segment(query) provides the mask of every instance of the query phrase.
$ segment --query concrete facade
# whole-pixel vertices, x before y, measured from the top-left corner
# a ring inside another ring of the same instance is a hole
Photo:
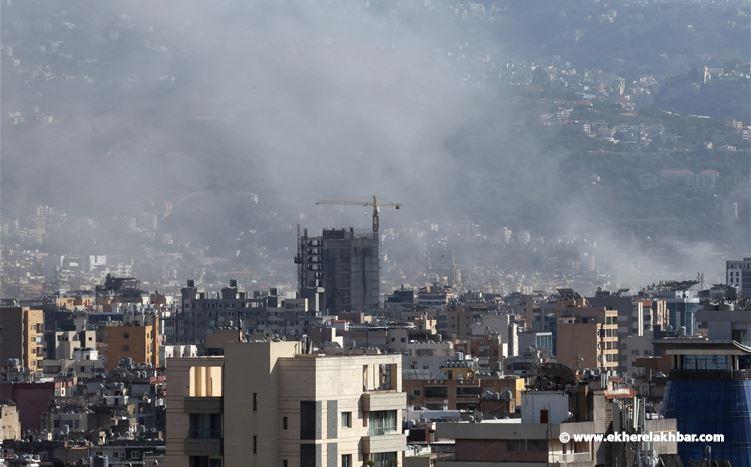
[[[195,345],[202,346],[207,335],[218,329],[225,328],[239,328],[242,322],[244,328],[255,329],[263,318],[263,313],[269,301],[268,297],[249,297],[246,292],[239,289],[236,281],[231,280],[229,286],[221,289],[221,293],[215,296],[211,296],[205,292],[199,292],[193,280],[188,280],[186,286],[181,289],[180,310],[174,317],[174,339],[170,344]]]
[[[22,435],[19,413],[14,403],[5,403],[0,404],[0,443],[4,440],[20,440]]]
[[[525,389],[525,379],[516,377],[508,376],[506,377],[479,377],[467,379],[413,379],[404,381],[404,386],[409,405],[436,410],[441,410],[445,405],[448,410],[479,410],[483,392],[488,391],[495,393],[503,394],[507,391],[511,391],[511,397],[517,405],[521,404],[522,394]]]
[[[570,443],[564,446],[558,439],[560,433],[579,434],[593,433],[595,429],[593,422],[547,424],[543,423],[437,423],[436,436],[442,439],[454,439],[456,443],[455,448],[455,458],[451,460],[439,460],[435,465],[443,467],[465,467],[500,465],[534,466],[569,464],[594,466],[596,457],[594,447],[589,443]]]
[[[295,260],[298,265],[299,292],[304,296],[310,291],[316,291],[323,287],[324,298],[320,308],[332,314],[343,312],[366,312],[378,309],[380,288],[379,239],[372,234],[356,234],[353,229],[324,229],[320,237],[309,237],[306,230],[299,238],[298,255]]]
[[[729,304],[717,305],[717,309],[706,309],[700,310],[697,314],[697,322],[702,323],[708,332],[708,337],[712,340],[717,340],[728,341],[733,340],[745,345],[751,345],[751,314],[744,310],[736,310]]]
[[[751,258],[744,258],[741,260],[731,260],[726,262],[726,283],[735,286],[738,290],[738,296],[741,296],[745,298],[751,298]]]
[[[557,328],[557,355],[558,361],[574,370],[599,368],[603,371],[615,371],[618,366],[618,311],[601,308],[590,308],[582,298],[582,302],[563,307],[559,312]]]
[[[238,342],[225,345],[223,357],[204,357],[168,360],[167,371],[170,386],[167,409],[167,465],[178,467],[204,461],[213,466],[319,466],[336,467],[361,465],[372,460],[376,466],[401,466],[406,437],[401,431],[403,409],[406,404],[405,394],[401,392],[401,355],[364,355],[326,356],[318,354],[302,354],[299,342]]]
[[[109,326],[105,328],[106,343],[107,347],[105,368],[109,371],[116,367],[122,359],[129,358],[133,359],[133,363],[149,363],[156,367],[159,363],[158,340],[158,333],[154,325],[123,325],[119,326]]]
[[[15,306],[0,308],[0,361],[3,365],[7,363],[8,359],[19,359],[21,365],[33,372],[42,371],[42,362],[45,356],[43,335],[44,329],[44,315],[42,310],[26,307]]]

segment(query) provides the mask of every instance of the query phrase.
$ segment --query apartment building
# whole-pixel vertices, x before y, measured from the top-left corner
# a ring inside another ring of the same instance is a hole
[[[645,443],[603,443],[596,440],[577,442],[570,437],[577,434],[603,434],[621,427],[633,425],[634,399],[629,397],[621,399],[604,391],[590,391],[580,385],[575,394],[562,391],[527,391],[523,393],[522,414],[521,418],[472,422],[440,422],[436,424],[436,438],[445,441],[454,440],[454,456],[437,460],[435,466],[440,467],[501,466],[568,466],[636,465],[633,456],[634,452],[648,452],[661,465],[675,465],[676,441]],[[637,428],[641,433],[651,433],[655,436],[676,434],[676,419],[648,420]],[[561,433],[568,433],[568,437],[561,437]]]
[[[224,346],[224,356],[169,359],[167,365],[167,376],[170,386],[167,402],[167,466],[212,467],[216,466],[347,467],[367,465],[382,467],[401,466],[406,437],[402,433],[402,410],[406,405],[406,396],[401,389],[401,355],[340,355],[304,354],[299,342],[235,342]]]
[[[618,352],[618,311],[604,308],[590,307],[585,298],[564,301],[558,311],[557,332],[557,353],[558,361],[575,370],[587,368],[593,369],[598,368],[605,372],[615,371],[619,365]]]
[[[295,262],[298,266],[298,285],[301,296],[317,296],[322,287],[323,300],[319,302],[319,310],[325,310],[332,314],[343,312],[367,312],[379,309],[380,277],[379,254],[379,238],[372,234],[359,234],[350,229],[324,229],[321,236],[309,236],[306,228],[298,240],[298,253],[295,258]]]
[[[0,440],[17,440],[21,439],[22,433],[18,410],[15,404],[10,401],[2,401],[0,404]]]
[[[472,326],[481,319],[482,315],[489,312],[489,305],[482,303],[477,304],[473,303],[468,304],[462,303],[455,303],[442,306],[437,313],[437,331],[446,337],[463,339],[472,336]]]
[[[663,300],[666,314],[664,321],[658,314],[656,317],[656,323],[662,322],[663,326],[662,329],[665,330],[669,327],[686,335],[696,335],[698,330],[696,324],[696,320],[695,316],[699,309],[699,298],[692,288],[696,285],[695,281],[669,281],[651,285],[638,293],[640,297],[656,300]]]
[[[173,316],[174,338],[170,344],[189,345],[202,345],[207,335],[217,329],[225,327],[233,327],[238,328],[242,322],[245,327],[255,329],[262,320],[262,312],[268,301],[268,297],[248,297],[247,293],[239,289],[236,280],[230,280],[229,286],[222,288],[220,294],[213,296],[204,292],[199,292],[193,280],[188,280],[186,286],[181,289],[180,310]]]
[[[84,331],[53,331],[48,334],[48,358],[58,360],[69,360],[73,359],[74,354],[77,349],[86,348],[95,348],[97,343],[96,340],[96,332],[92,330]]]
[[[3,365],[10,359],[19,359],[21,365],[33,372],[42,370],[42,362],[45,356],[43,335],[44,331],[44,315],[42,310],[19,306],[11,306],[7,307],[0,307],[0,361]]]
[[[93,376],[96,372],[104,367],[103,362],[99,357],[97,346],[96,331],[92,330],[78,331],[50,331],[46,333],[47,359],[43,360],[43,370],[45,374],[57,374],[69,371],[72,367],[78,376]]]
[[[751,258],[744,258],[741,260],[732,260],[726,261],[726,283],[730,285],[735,286],[738,290],[738,295],[747,298],[751,298]]]
[[[525,388],[525,379],[512,376],[474,376],[468,373],[451,373],[452,378],[432,379],[425,379],[411,378],[404,381],[404,387],[408,397],[408,404],[417,407],[423,407],[433,410],[481,410],[484,399],[511,400],[514,406],[519,405],[521,401],[521,395]],[[452,368],[445,368],[450,372],[456,372],[462,369],[457,367],[457,362],[453,362]]]
[[[159,365],[159,346],[160,342],[158,328],[158,319],[154,318],[151,324],[130,324],[115,326],[108,326],[104,329],[106,348],[106,357],[105,368],[109,371],[116,367],[123,359],[130,358],[135,363],[148,363],[155,367]]]

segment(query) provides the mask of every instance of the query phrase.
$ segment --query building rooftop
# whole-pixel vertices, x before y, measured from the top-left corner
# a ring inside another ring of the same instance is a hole
[[[736,341],[728,340],[709,340],[698,337],[693,338],[687,337],[681,337],[677,338],[666,338],[654,341],[655,346],[665,347],[666,354],[670,355],[674,355],[712,352],[725,355],[751,355],[751,347],[747,346]]]

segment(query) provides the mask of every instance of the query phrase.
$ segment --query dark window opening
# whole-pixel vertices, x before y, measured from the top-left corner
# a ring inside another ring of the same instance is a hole
[[[314,401],[300,401],[300,439],[307,440],[315,439],[316,435],[316,405]]]

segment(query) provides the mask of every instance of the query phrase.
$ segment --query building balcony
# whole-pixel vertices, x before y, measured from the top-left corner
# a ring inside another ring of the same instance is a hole
[[[222,412],[222,397],[184,397],[184,411],[187,413],[200,413],[217,414]]]
[[[588,463],[592,462],[592,453],[588,452],[583,452],[575,453],[570,452],[566,453],[548,453],[548,463],[555,464],[565,464]]]
[[[391,410],[402,410],[406,405],[406,393],[393,390],[386,390],[384,391],[372,391],[364,393],[361,398],[361,407],[363,412]]]
[[[222,439],[218,437],[216,438],[185,438],[183,446],[183,452],[185,456],[218,456],[222,455]]]
[[[404,450],[406,445],[406,435],[398,432],[392,432],[390,433],[365,436],[361,438],[361,446],[362,452],[366,454],[384,452],[399,452]]]
[[[216,430],[208,429],[190,429],[188,432],[188,438],[192,440],[196,439],[199,440],[206,440],[221,439],[222,437],[221,430],[215,429]]]

